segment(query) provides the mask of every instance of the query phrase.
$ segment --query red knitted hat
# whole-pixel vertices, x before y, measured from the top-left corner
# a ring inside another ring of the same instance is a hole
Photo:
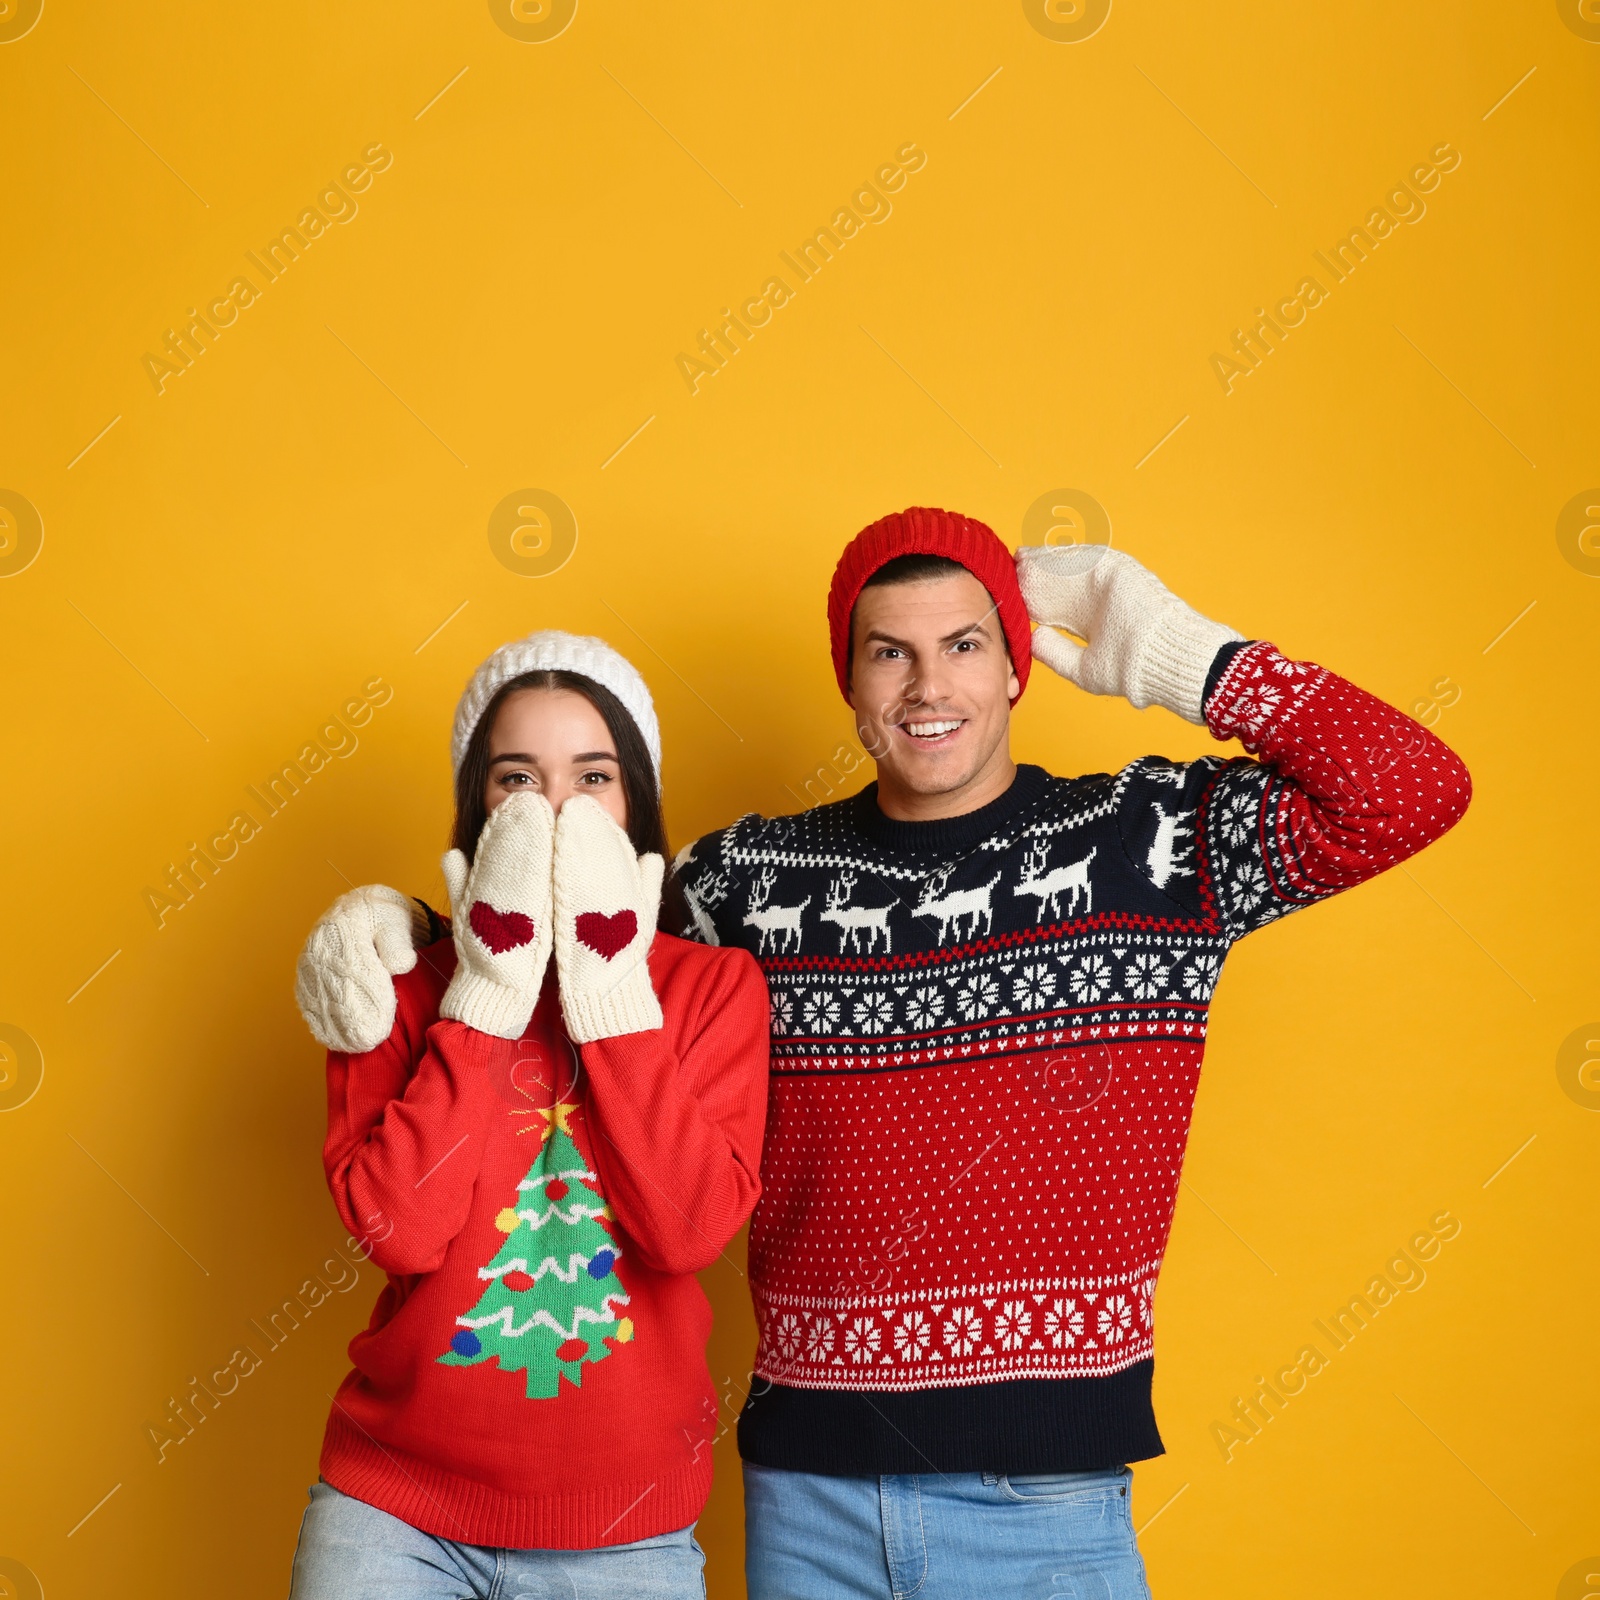
[[[833,661],[840,690],[848,698],[851,613],[868,579],[892,559],[909,554],[941,556],[959,563],[984,585],[993,600],[1009,649],[1019,686],[1017,699],[1026,687],[1031,663],[1031,622],[1019,588],[1013,555],[989,527],[971,518],[934,508],[913,507],[884,517],[862,530],[845,548],[836,567],[829,594],[828,613]]]

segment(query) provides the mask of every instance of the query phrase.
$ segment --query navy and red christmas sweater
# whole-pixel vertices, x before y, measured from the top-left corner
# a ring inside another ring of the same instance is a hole
[[[750,1230],[750,1277],[760,1333],[753,1385],[738,1428],[742,1454],[759,1465],[835,1474],[1088,1470],[1163,1453],[1151,1403],[1154,1293],[1169,1232],[1205,1043],[1209,1002],[1231,944],[1275,919],[1374,877],[1438,839],[1466,810],[1471,782],[1462,761],[1422,725],[1335,674],[1257,641],[1224,645],[1213,665],[1203,711],[1209,731],[1258,757],[1140,758],[1116,773],[1061,778],[1024,764],[1006,794],[970,814],[921,823],[890,820],[877,807],[874,790],[791,817],[749,817],[701,840],[681,860],[682,883],[698,937],[754,952],[771,988],[772,1071],[761,1197]]]

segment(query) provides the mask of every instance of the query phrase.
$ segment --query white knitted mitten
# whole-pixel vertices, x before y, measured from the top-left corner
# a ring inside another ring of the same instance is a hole
[[[1101,545],[1025,546],[1016,553],[1019,583],[1033,623],[1032,654],[1056,672],[1090,693],[1122,695],[1138,709],[1156,703],[1192,722],[1203,725],[1202,699],[1209,668],[1221,644],[1244,636],[1199,614],[1167,589],[1160,579],[1125,552]],[[1065,627],[1089,642],[1083,646],[1053,631]]]
[[[470,866],[463,852],[451,849],[441,862],[452,905],[452,932],[458,956],[458,966],[440,1005],[440,1016],[454,1019],[484,1033],[515,1041],[525,1032],[537,1002],[551,949],[551,872],[554,814],[543,794],[516,792],[488,814]]]
[[[664,864],[659,854],[637,855],[623,828],[592,797],[578,796],[565,801],[556,823],[554,873],[556,925],[555,946],[563,1013],[570,1037],[582,1042],[663,1027],[663,1015],[650,979],[647,958],[656,931]]]
[[[392,888],[371,884],[342,895],[316,924],[299,958],[296,975],[296,1002],[312,1034],[329,1050],[359,1055],[376,1048],[391,1034],[397,1009],[392,977],[409,971],[417,964],[413,940],[414,903]]]

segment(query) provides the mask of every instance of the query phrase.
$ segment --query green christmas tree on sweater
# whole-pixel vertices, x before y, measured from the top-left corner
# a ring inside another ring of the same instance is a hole
[[[555,1397],[562,1376],[579,1386],[584,1364],[604,1360],[612,1351],[607,1339],[620,1346],[633,1338],[632,1320],[616,1313],[629,1299],[613,1269],[620,1251],[600,1220],[611,1216],[603,1197],[585,1183],[592,1175],[572,1139],[569,1118],[575,1106],[563,1104],[550,1108],[540,1152],[518,1187],[516,1206],[502,1210],[495,1222],[507,1238],[490,1263],[478,1270],[487,1287],[470,1311],[456,1319],[457,1329],[439,1363],[456,1366],[476,1365],[497,1358],[501,1370],[526,1370],[528,1399]]]

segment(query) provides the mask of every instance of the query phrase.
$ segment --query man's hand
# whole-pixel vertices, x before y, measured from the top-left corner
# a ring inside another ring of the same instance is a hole
[[[1237,631],[1203,617],[1169,591],[1156,576],[1125,552],[1101,545],[1027,546],[1017,552],[1018,579],[1035,629],[1031,640],[1034,657],[1091,694],[1119,694],[1139,709],[1155,703],[1194,723],[1203,725],[1202,700],[1209,667],[1222,643],[1243,638]],[[1087,641],[1082,645],[1054,631],[1064,627]]]
[[[414,904],[396,890],[380,885],[360,887],[340,897],[316,925],[298,961],[296,977],[296,1002],[313,1035],[328,1049],[356,1055],[377,1048],[391,1033],[397,1008],[392,977],[412,970],[417,958],[413,943]]]

